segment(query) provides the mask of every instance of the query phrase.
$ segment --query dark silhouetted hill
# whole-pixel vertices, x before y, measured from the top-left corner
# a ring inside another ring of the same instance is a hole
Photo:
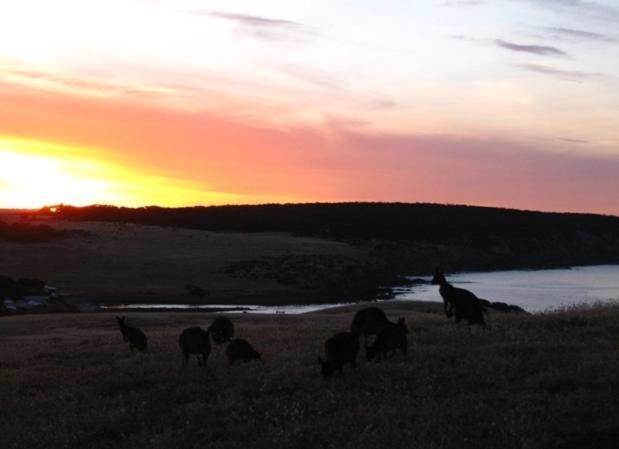
[[[539,212],[497,208],[454,205],[390,203],[311,203],[307,204],[277,204],[253,206],[228,206],[169,208],[154,207],[130,208],[99,206],[80,207],[62,206],[57,208],[56,216],[66,220],[127,222],[154,225],[182,227],[215,231],[262,232],[284,232],[346,241],[367,248],[369,254],[392,268],[409,272],[429,272],[439,265],[446,270],[528,268],[611,263],[619,263],[619,217],[590,214]]]

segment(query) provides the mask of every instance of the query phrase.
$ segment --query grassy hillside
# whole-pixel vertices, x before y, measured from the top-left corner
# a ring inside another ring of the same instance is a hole
[[[59,290],[72,303],[147,303],[278,304],[341,301],[345,298],[352,300],[358,288],[366,288],[362,274],[344,284],[339,272],[348,267],[364,266],[366,257],[361,250],[345,243],[324,239],[273,233],[224,233],[167,227],[137,225],[130,223],[66,222],[50,220],[54,228],[80,229],[82,233],[45,242],[28,243],[0,241],[0,275],[10,276],[15,279],[23,277],[42,279]],[[253,272],[246,276],[240,268],[231,271],[228,267],[244,267],[243,260],[276,260],[279,264],[269,271]],[[189,296],[184,285],[188,283],[199,285],[211,292],[206,296]],[[306,281],[271,276],[293,270],[300,278],[311,272]],[[372,282],[367,289],[371,292],[376,285]],[[325,289],[335,285],[329,292]]]
[[[99,206],[80,208],[63,206],[57,209],[56,216],[68,220],[116,221],[182,227],[215,231],[261,232],[286,232],[299,235],[315,236],[349,242],[364,248],[375,259],[392,271],[426,273],[433,271],[437,264],[449,271],[466,270],[552,267],[576,265],[619,263],[619,217],[569,213],[551,213],[482,207],[429,204],[382,203],[341,203],[325,204],[306,204],[172,208],[149,207],[136,209]]]
[[[386,312],[393,318],[404,315],[409,323],[411,352],[406,360],[398,356],[384,363],[360,361],[358,373],[323,381],[315,356],[322,354],[324,338],[349,326],[354,309],[340,309],[303,316],[233,316],[238,336],[249,339],[264,355],[265,362],[228,367],[221,347],[215,347],[207,370],[182,366],[176,341],[182,328],[211,323],[213,315],[172,313],[130,314],[127,321],[142,328],[149,337],[151,351],[146,354],[130,354],[110,314],[20,316],[0,318],[0,447],[5,448],[268,448],[495,448],[616,448],[619,443],[619,344],[619,307],[603,307],[532,316],[489,316],[490,331],[448,323],[437,304],[390,303]]]
[[[0,241],[23,243],[40,243],[65,238],[79,236],[85,237],[87,234],[82,231],[65,229],[61,230],[55,229],[49,225],[41,224],[37,224],[14,222],[10,224],[0,221]]]

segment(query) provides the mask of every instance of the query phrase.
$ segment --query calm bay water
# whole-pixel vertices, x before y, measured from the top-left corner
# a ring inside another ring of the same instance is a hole
[[[239,313],[270,314],[291,314],[293,315],[318,311],[347,305],[353,303],[338,303],[336,304],[312,304],[290,305],[267,306],[263,305],[226,305],[222,304],[208,305],[166,304],[135,304],[107,306],[100,306],[104,310],[116,310],[121,311],[124,309],[138,309],[163,310],[170,309],[199,310],[201,309],[223,313],[230,313],[234,314]]]
[[[604,265],[602,266],[576,267],[569,269],[527,270],[518,270],[476,273],[476,272],[447,275],[447,280],[455,286],[472,291],[479,297],[492,301],[499,301],[520,306],[531,313],[570,305],[603,301],[613,301],[619,303],[619,265]],[[437,286],[421,284],[410,287],[396,289],[396,299],[405,300],[441,301]],[[419,277],[430,281],[431,277]]]
[[[494,302],[498,301],[520,306],[530,312],[538,312],[576,304],[614,301],[619,303],[619,265],[605,265],[603,266],[575,267],[570,269],[530,270],[516,270],[508,271],[460,273],[447,276],[448,281],[455,286],[469,290],[481,298]],[[104,307],[109,310],[117,310],[125,308],[139,309],[221,309],[223,313],[300,314],[346,305],[347,303],[339,304],[322,304],[271,306],[249,305],[245,306],[225,305],[210,305],[198,306],[179,304],[140,304]],[[442,301],[436,285],[422,284],[394,289],[396,300]],[[432,277],[411,276],[429,281]],[[228,310],[235,307],[243,307],[244,310]]]

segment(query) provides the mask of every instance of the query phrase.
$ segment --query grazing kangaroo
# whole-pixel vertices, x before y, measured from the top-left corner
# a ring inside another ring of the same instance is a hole
[[[355,313],[351,326],[351,332],[357,335],[363,334],[366,344],[370,335],[376,335],[385,327],[391,325],[396,325],[406,334],[408,334],[408,329],[405,322],[405,318],[400,317],[396,323],[391,322],[386,316],[383,310],[377,307],[367,307]]]
[[[135,327],[127,326],[125,322],[125,317],[118,317],[117,315],[116,319],[120,330],[123,336],[124,341],[129,343],[129,348],[132,353],[135,347],[137,349],[140,351],[147,351],[147,338],[143,332],[139,329]]]
[[[218,344],[222,344],[230,341],[234,335],[234,325],[228,318],[220,316],[216,318],[209,328],[210,334],[214,342]]]
[[[229,343],[226,349],[226,355],[229,361],[229,364],[232,365],[237,361],[241,361],[246,362],[253,360],[262,360],[262,354],[254,349],[246,340],[242,339],[235,339]]]
[[[432,280],[432,284],[439,285],[439,291],[444,303],[444,312],[449,319],[455,314],[455,322],[457,323],[464,319],[470,324],[479,324],[485,327],[485,322],[482,303],[473,293],[467,290],[455,287],[447,282],[443,273],[437,270]]]
[[[326,361],[319,357],[318,359],[322,369],[322,374],[325,379],[331,377],[336,370],[341,374],[345,364],[350,363],[352,371],[356,371],[356,358],[359,351],[360,347],[357,335],[349,332],[341,332],[326,340],[325,347]]]
[[[198,366],[206,367],[208,358],[211,351],[211,345],[209,337],[209,330],[205,331],[198,327],[184,329],[179,338],[179,345],[183,355],[185,365],[188,364],[190,355],[197,355],[198,362]]]
[[[406,357],[407,353],[408,344],[406,335],[400,327],[400,326],[392,324],[383,328],[378,334],[374,342],[373,346],[365,345],[366,357],[368,361],[373,360],[377,355],[379,360],[384,360],[391,356],[395,355],[396,350],[400,350],[403,356]]]

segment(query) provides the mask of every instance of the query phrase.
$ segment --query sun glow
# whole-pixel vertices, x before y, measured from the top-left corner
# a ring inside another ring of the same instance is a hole
[[[175,206],[189,204],[220,204],[239,200],[238,196],[204,190],[202,186],[188,181],[181,181],[159,176],[146,175],[138,171],[85,156],[89,154],[88,150],[38,141],[7,138],[0,138],[0,208],[37,208],[47,205],[62,203],[76,205],[101,204],[111,204],[129,206],[140,206],[148,204],[156,204],[164,206]]]

